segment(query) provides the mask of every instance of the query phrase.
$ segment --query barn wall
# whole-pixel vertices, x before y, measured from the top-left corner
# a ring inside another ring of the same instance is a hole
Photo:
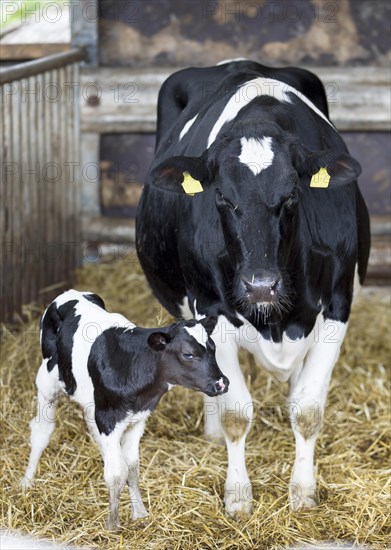
[[[240,56],[254,58],[266,63],[320,65],[351,65],[386,64],[390,50],[389,37],[390,3],[383,0],[252,0],[216,0],[195,2],[191,0],[135,1],[125,1],[105,0],[99,4],[100,64],[107,66],[165,66],[169,67],[214,64],[222,59]]]

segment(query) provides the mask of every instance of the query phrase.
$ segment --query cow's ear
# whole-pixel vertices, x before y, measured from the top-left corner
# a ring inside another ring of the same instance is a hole
[[[361,164],[347,153],[342,153],[331,150],[326,150],[318,152],[312,152],[301,145],[295,143],[293,147],[293,160],[295,168],[300,176],[310,176],[310,187],[334,187],[347,184],[356,180],[361,173]]]
[[[200,320],[201,325],[202,324],[206,331],[209,337],[213,332],[213,330],[214,330],[218,320],[218,318],[216,315],[212,315]]]
[[[334,187],[347,184],[356,180],[361,173],[361,165],[352,157],[346,153],[339,153],[332,150],[318,153],[311,153],[307,159],[309,174],[311,177],[311,187]]]
[[[160,332],[153,332],[148,338],[148,346],[155,351],[163,351],[168,343],[171,341],[171,337],[166,333]]]
[[[158,187],[165,189],[169,191],[188,195],[192,196],[203,191],[208,182],[208,171],[205,161],[203,157],[196,157],[176,156],[166,160],[152,170],[150,179],[152,184]]]

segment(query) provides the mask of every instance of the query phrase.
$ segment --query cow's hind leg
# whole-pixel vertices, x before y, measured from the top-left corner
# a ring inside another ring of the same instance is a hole
[[[237,335],[236,330],[225,318],[220,317],[218,324],[212,337],[216,344],[216,359],[219,366],[230,381],[229,391],[221,396],[214,398],[216,406],[212,407],[212,401],[208,399],[205,406],[206,418],[206,435],[213,435],[223,434],[226,442],[228,457],[228,468],[225,486],[225,508],[230,515],[243,514],[250,514],[252,510],[252,490],[245,463],[245,443],[247,434],[250,428],[253,412],[253,406],[250,394],[245,383],[238,359],[238,347],[235,339]]]
[[[27,489],[32,486],[40,457],[48,444],[52,433],[55,427],[55,414],[60,387],[58,377],[58,367],[56,366],[49,372],[47,368],[48,359],[44,359],[38,371],[36,379],[37,393],[37,415],[31,420],[30,425],[31,432],[30,441],[31,448],[28,466],[20,483],[23,489]]]
[[[308,353],[301,371],[296,377],[294,374],[290,382],[289,401],[290,417],[296,443],[296,456],[290,486],[290,506],[293,511],[311,508],[317,504],[317,495],[314,471],[314,451],[317,438],[323,422],[325,406],[330,378],[334,366],[337,360],[342,342],[346,332],[346,325],[336,321],[325,321],[319,329],[319,341],[313,345]]]

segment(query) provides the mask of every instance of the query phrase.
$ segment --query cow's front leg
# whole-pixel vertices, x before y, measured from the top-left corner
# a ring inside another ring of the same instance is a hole
[[[126,421],[116,425],[115,429],[108,435],[101,434],[100,438],[101,440],[100,447],[104,462],[104,477],[107,487],[109,495],[109,512],[106,524],[107,530],[113,530],[120,529],[120,525],[118,511],[120,494],[126,482],[128,473],[128,467],[123,457],[121,445],[121,439],[126,427]]]
[[[290,381],[289,402],[290,419],[296,442],[296,455],[290,485],[290,506],[293,511],[311,508],[317,505],[317,495],[314,471],[314,451],[317,438],[323,422],[325,405],[331,373],[339,355],[341,345],[346,332],[346,324],[335,321],[322,321],[316,336],[317,342],[310,348],[301,371],[297,374],[293,374]]]
[[[252,490],[245,463],[245,439],[250,428],[253,412],[253,406],[250,394],[246,386],[240,367],[238,359],[238,348],[236,340],[236,329],[224,318],[220,317],[218,324],[212,337],[216,344],[216,359],[219,366],[230,381],[229,391],[221,396],[215,398],[214,405],[209,398],[205,405],[206,427],[206,434],[211,435],[210,426],[215,434],[223,433],[226,444],[228,455],[228,465],[227,478],[225,484],[225,508],[230,515],[243,514],[252,514]]]
[[[132,519],[135,520],[147,517],[148,513],[143,504],[139,486],[139,443],[144,431],[145,421],[141,420],[136,423],[135,425],[130,427],[123,437],[122,444],[122,450],[124,459],[128,467],[128,479],[129,493],[132,506]]]

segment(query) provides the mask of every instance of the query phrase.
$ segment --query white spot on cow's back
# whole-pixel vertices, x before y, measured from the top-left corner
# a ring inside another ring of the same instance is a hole
[[[198,114],[197,114],[185,124],[179,136],[179,142],[189,130],[190,128],[193,124],[198,116]]]
[[[237,57],[239,58],[230,59],[226,59],[219,62],[215,65],[217,66],[234,62],[247,61],[247,59],[243,57]]]
[[[242,108],[252,101],[255,98],[263,95],[272,97],[282,102],[292,103],[288,93],[293,93],[334,129],[335,128],[325,115],[303,94],[291,86],[275,79],[262,77],[257,78],[249,81],[239,87],[232,97],[228,101],[218,119],[214,125],[208,139],[207,147],[209,148],[215,140],[219,132],[225,123],[234,119]]]
[[[255,176],[259,174],[264,169],[271,165],[274,157],[273,151],[271,147],[272,143],[272,137],[264,137],[260,139],[256,138],[246,138],[244,137],[240,140],[242,148],[239,157],[240,162],[248,166]]]
[[[189,334],[191,336],[200,344],[205,347],[206,347],[206,343],[208,338],[205,328],[199,323],[198,323],[193,327],[184,327],[185,329]]]

